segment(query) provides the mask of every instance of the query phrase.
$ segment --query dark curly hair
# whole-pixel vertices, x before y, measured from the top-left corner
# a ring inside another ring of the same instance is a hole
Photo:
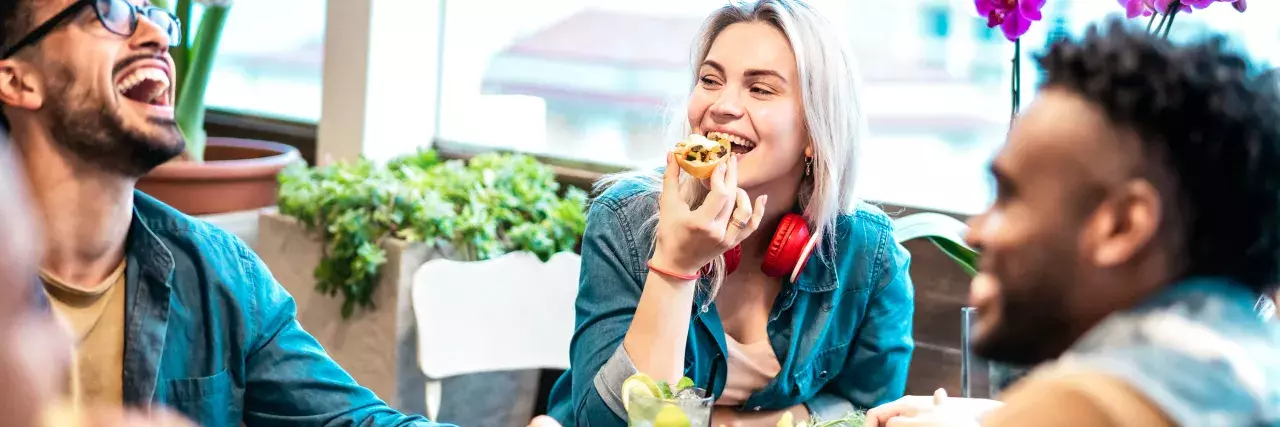
[[[1174,210],[1172,229],[1177,234],[1184,276],[1214,276],[1231,278],[1259,292],[1271,290],[1280,280],[1280,80],[1274,70],[1263,73],[1243,54],[1229,50],[1225,37],[1217,35],[1178,47],[1119,19],[1091,26],[1082,39],[1057,41],[1037,60],[1047,76],[1041,86],[1068,90],[1099,106],[1113,124],[1136,132],[1147,162],[1156,162],[1145,171],[1162,174],[1161,194],[1173,196],[1164,203]]]

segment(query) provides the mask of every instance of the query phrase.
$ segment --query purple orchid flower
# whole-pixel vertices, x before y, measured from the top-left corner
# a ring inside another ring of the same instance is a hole
[[[1157,13],[1162,14],[1167,13],[1175,0],[1118,0],[1121,6],[1125,7],[1126,11],[1126,16],[1131,19],[1140,16],[1150,16]],[[1191,13],[1193,10],[1204,9],[1215,3],[1232,3],[1233,7],[1242,12],[1247,8],[1246,0],[1180,0],[1179,12],[1184,13]]]
[[[1027,32],[1032,22],[1039,21],[1042,17],[1041,11],[1047,0],[975,0],[976,9],[979,15],[985,17],[989,28],[1000,26],[1007,39],[1014,41]]]
[[[1150,16],[1154,14],[1154,8],[1151,3],[1151,0],[1118,0],[1121,6],[1125,8],[1127,18],[1132,19],[1141,16]]]

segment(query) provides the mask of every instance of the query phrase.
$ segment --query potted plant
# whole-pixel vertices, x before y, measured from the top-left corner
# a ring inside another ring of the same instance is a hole
[[[204,131],[205,94],[215,61],[221,34],[232,5],[232,0],[177,0],[173,7],[183,26],[184,38],[171,52],[176,66],[175,118],[188,148],[179,158],[158,167],[138,182],[138,189],[184,212],[193,215],[229,212],[266,207],[274,203],[278,188],[276,176],[284,167],[301,159],[297,150],[290,146],[272,142],[243,139],[208,137]],[[193,33],[187,25],[192,24],[196,6],[202,9],[198,29]],[[153,4],[167,8],[171,8],[169,0],[154,0]]]
[[[481,154],[468,161],[440,161],[433,150],[423,150],[392,160],[384,167],[365,160],[313,169],[300,165],[286,169],[280,177],[279,213],[296,219],[307,230],[320,234],[325,242],[324,256],[314,273],[316,289],[326,295],[343,297],[342,317],[348,318],[359,308],[374,308],[371,298],[377,286],[378,270],[386,261],[385,251],[378,247],[380,241],[389,238],[445,249],[452,257],[466,261],[486,260],[514,251],[530,251],[544,262],[557,252],[574,250],[585,227],[585,192],[572,186],[562,196],[553,171],[530,156],[509,154]]]
[[[433,150],[421,150],[380,165],[363,159],[320,167],[293,165],[280,174],[279,211],[259,214],[258,251],[267,266],[298,303],[297,319],[324,347],[329,354],[357,380],[402,411],[424,413],[426,379],[418,368],[416,323],[409,300],[414,273],[429,260],[439,258],[467,261],[487,260],[520,250],[537,255],[531,259],[545,261],[557,253],[576,252],[585,226],[585,192],[575,187],[561,188],[551,168],[526,155],[489,153],[466,160],[441,160]],[[455,387],[452,381],[509,384],[513,387],[537,387],[537,370],[446,379],[445,388]],[[520,418],[515,407],[510,417]]]

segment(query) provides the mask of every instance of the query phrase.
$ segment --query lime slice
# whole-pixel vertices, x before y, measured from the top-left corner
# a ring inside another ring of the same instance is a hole
[[[654,427],[691,427],[691,422],[687,415],[676,405],[668,403],[664,405],[657,415],[654,419]]]
[[[648,376],[642,373],[637,373],[624,381],[622,385],[621,395],[625,410],[629,410],[630,403],[633,397],[641,396],[648,397],[657,397],[661,396],[661,392],[656,382]]]
[[[688,377],[682,377],[677,384],[675,392],[678,394],[681,391],[687,388],[694,386],[694,382]]]

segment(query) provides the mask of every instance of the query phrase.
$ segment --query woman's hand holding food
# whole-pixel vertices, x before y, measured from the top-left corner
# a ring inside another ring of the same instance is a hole
[[[712,160],[710,164],[713,169],[709,178],[710,192],[698,209],[691,209],[680,192],[679,177],[683,165],[677,160],[677,153],[669,154],[659,202],[659,219],[657,228],[655,252],[651,260],[651,267],[680,275],[696,276],[700,270],[718,256],[738,244],[756,230],[761,220],[766,202],[766,196],[757,197],[753,207],[746,192],[737,187],[737,159],[732,154]],[[704,161],[695,165],[705,167],[710,163]]]

